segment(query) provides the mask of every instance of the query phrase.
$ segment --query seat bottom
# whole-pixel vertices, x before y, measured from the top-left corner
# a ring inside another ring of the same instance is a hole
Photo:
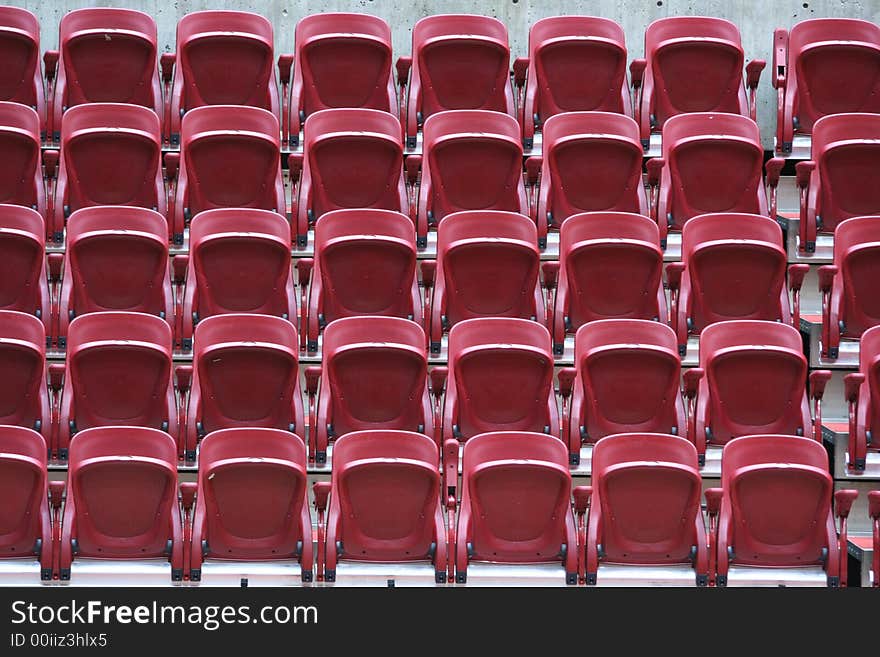
[[[15,559],[0,559],[0,587],[11,586],[34,586],[42,584],[46,585],[51,584],[51,580],[41,580],[41,563],[36,559],[17,558]]]
[[[72,564],[69,580],[64,580],[60,583],[65,586],[136,587],[164,587],[172,585],[181,585],[182,582],[173,582],[171,564],[165,559],[119,560],[84,558],[76,558]]]
[[[417,587],[446,586],[446,583],[436,583],[435,578],[435,572],[433,564],[427,562],[409,563],[387,563],[342,561],[337,563],[335,581],[319,583],[318,586],[367,587]]]
[[[535,564],[506,564],[471,562],[467,569],[467,579],[465,583],[458,583],[457,586],[463,586],[478,587],[482,586],[499,587],[511,586],[526,587],[530,586],[551,587],[566,587],[566,574],[561,564],[557,563]]]
[[[821,566],[808,566],[802,567],[780,568],[745,566],[731,566],[728,572],[727,587],[828,587],[827,575]]]
[[[306,586],[311,586],[311,582],[302,582],[302,570],[299,562],[293,559],[273,561],[241,561],[207,560],[202,563],[200,582],[189,582],[190,585],[204,587],[244,587],[291,586],[299,587]]]
[[[693,567],[687,564],[658,566],[652,566],[621,564],[601,564],[598,569],[596,586],[603,587],[696,587],[696,576]]]

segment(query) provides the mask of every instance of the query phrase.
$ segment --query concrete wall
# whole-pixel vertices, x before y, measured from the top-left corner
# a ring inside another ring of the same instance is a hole
[[[114,0],[95,2],[80,0],[20,0],[11,2],[35,13],[41,21],[43,49],[56,48],[59,22],[65,12],[77,8],[97,5],[135,8],[151,14],[158,24],[160,50],[174,51],[176,23],[182,15],[198,10],[227,8],[258,12],[270,19],[275,27],[276,53],[293,51],[294,26],[299,19],[312,13],[338,11],[369,13],[380,16],[392,26],[395,56],[409,53],[411,48],[410,28],[419,18],[435,13],[480,13],[497,17],[508,26],[513,57],[527,55],[528,26],[542,17],[564,14],[587,14],[611,18],[621,24],[625,31],[631,59],[642,56],[644,49],[643,33],[647,24],[658,18],[679,15],[703,15],[727,18],[740,26],[747,60],[758,58],[770,59],[773,30],[777,27],[788,27],[801,20],[818,17],[854,17],[880,22],[880,0],[593,0],[420,0],[263,0]],[[758,117],[766,149],[771,147],[775,126],[775,95],[766,69],[761,81]]]

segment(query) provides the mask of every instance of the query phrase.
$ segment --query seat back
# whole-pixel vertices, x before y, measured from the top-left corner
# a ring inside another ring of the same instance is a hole
[[[3,375],[0,379],[0,425],[13,425],[37,430],[50,437],[50,409],[48,395],[45,351],[46,347],[45,331],[42,322],[32,315],[8,310],[0,310],[0,359]]]
[[[626,81],[627,52],[624,33],[620,25],[609,19],[586,16],[557,16],[541,19],[533,24],[529,33],[529,87],[535,86],[534,112],[544,121],[557,114],[575,111],[602,111],[624,113],[631,112]],[[589,70],[591,75],[583,75],[584,70]],[[531,115],[523,120],[534,120]]]
[[[821,217],[821,231],[832,233],[841,221],[853,216],[868,215],[880,211],[880,175],[874,165],[880,153],[880,114],[838,114],[823,117],[815,123],[812,138],[812,158],[817,164],[820,185],[816,202],[816,214]]]
[[[303,433],[303,413],[299,379],[297,332],[293,325],[282,318],[265,315],[224,314],[208,318],[198,323],[195,330],[193,360],[194,378],[190,396],[190,417],[187,430],[207,434],[214,431],[238,427],[262,427]]]
[[[449,333],[449,378],[446,403],[451,404],[461,440],[465,440],[477,434],[492,431],[523,431],[551,433],[558,423],[555,411],[553,381],[553,359],[550,335],[545,327],[529,320],[492,317],[468,320],[456,324]]]
[[[66,112],[62,130],[62,181],[58,184],[64,191],[63,203],[71,210],[98,205],[128,205],[164,211],[165,205],[161,161],[161,136],[159,119],[153,110],[141,106],[116,103],[91,103],[72,107]]]
[[[284,211],[284,201],[281,193],[280,142],[278,120],[270,112],[254,107],[211,105],[187,112],[183,118],[181,132],[182,167],[187,177],[178,184],[185,185],[185,205],[192,216],[203,210],[214,208],[254,208]]]
[[[338,319],[327,326],[324,332],[322,353],[324,365],[320,395],[326,399],[327,408],[332,420],[332,435],[340,436],[351,431],[374,429],[395,429],[425,432],[427,388],[427,362],[424,333],[419,325],[407,320],[393,317],[368,316]]]
[[[732,114],[710,113],[689,113],[670,118],[663,130],[663,151],[669,170],[669,205],[666,211],[672,215],[670,226],[679,229],[694,215],[716,212],[766,214],[766,200],[762,179],[763,152],[757,125],[749,117]]]
[[[226,313],[241,312],[268,314],[289,317],[294,311],[289,291],[291,276],[291,241],[289,223],[278,214],[265,210],[224,208],[206,211],[195,217],[190,229],[190,265],[193,276],[187,285],[194,285],[197,302],[194,307],[200,318]]]
[[[305,446],[300,438],[283,431],[264,428],[238,428],[215,431],[202,441],[199,454],[199,471],[195,521],[201,528],[201,537],[206,543],[208,557],[218,559],[251,560],[289,559],[302,553],[304,539],[311,540],[311,536],[304,537],[302,518],[308,516],[308,489]],[[192,549],[202,549],[201,544]]]
[[[783,295],[787,263],[781,229],[775,220],[759,215],[727,213],[717,213],[694,217],[685,224],[682,233],[682,259],[686,264],[689,290],[687,316],[692,319],[693,331],[698,331],[711,323],[734,319],[753,319],[790,322],[787,298]]]
[[[168,545],[174,542],[176,525],[178,541],[180,520],[177,499],[176,447],[173,439],[165,433],[142,427],[107,426],[83,431],[71,441],[64,523],[71,527],[70,537],[77,540],[76,556],[109,559],[140,559],[169,555]]]
[[[835,230],[834,249],[834,260],[838,267],[843,285],[840,293],[842,297],[842,309],[841,318],[845,323],[847,336],[857,336],[866,330],[880,323],[880,304],[875,293],[875,284],[880,274],[880,216],[861,216],[842,221]]]
[[[604,560],[614,563],[655,564],[690,563],[694,546],[701,545],[695,528],[698,521],[702,522],[700,503],[701,485],[696,448],[685,438],[659,434],[620,434],[601,439],[592,451],[592,473],[593,501],[590,512],[599,516],[595,521],[591,516],[591,529],[596,525],[595,534],[591,531],[591,538],[603,546]]]
[[[737,436],[765,433],[808,435],[811,425],[806,396],[807,362],[802,350],[802,341],[799,332],[789,325],[770,321],[738,320],[713,324],[703,330],[700,341],[700,363],[706,374],[699,393],[709,395],[709,417],[713,444],[723,444]]]
[[[439,453],[435,442],[424,435],[405,431],[375,430],[349,433],[338,440],[333,450],[332,484],[328,525],[345,547],[341,557],[359,561],[404,561],[423,560],[430,556],[436,538],[435,523],[440,495]],[[328,545],[328,550],[335,549],[336,545]]]
[[[412,49],[413,67],[410,94],[416,94],[417,109],[424,120],[441,110],[476,109],[513,113],[513,105],[509,79],[510,57],[507,29],[501,21],[492,17],[461,14],[443,14],[423,17],[414,26],[412,32]]]
[[[535,224],[524,216],[512,212],[490,211],[463,211],[449,215],[442,220],[438,230],[438,265],[435,296],[441,305],[440,312],[446,316],[446,325],[450,327],[463,320],[480,317],[505,317],[534,318],[537,312],[535,297],[540,261]]]
[[[514,118],[500,113],[475,110],[461,110],[439,113],[426,120],[424,128],[424,163],[422,185],[430,184],[430,196],[426,201],[435,221],[439,221],[448,214],[462,210],[503,210],[528,214],[522,171],[522,146],[519,134],[519,126]]]
[[[5,559],[39,554],[43,550],[51,550],[52,536],[47,534],[49,509],[48,501],[47,446],[42,436],[29,429],[13,426],[1,426],[0,431],[0,496],[3,500],[0,510],[0,557]]]
[[[292,104],[296,111],[302,110],[308,116],[318,111],[330,108],[368,108],[389,112],[393,111],[394,94],[389,92],[389,86],[393,89],[391,28],[383,19],[371,15],[352,13],[321,13],[303,17],[297,24],[295,33],[296,53],[294,60],[294,96]]]
[[[413,319],[416,311],[413,300],[413,285],[416,278],[416,240],[412,221],[403,214],[387,210],[363,209],[349,209],[330,212],[320,217],[315,230],[315,248],[316,274],[321,280],[321,298],[318,303],[326,323],[341,317],[363,315],[385,315]]]
[[[49,296],[46,280],[44,252],[45,246],[45,228],[42,216],[34,210],[16,205],[0,205],[0,310],[13,310],[33,314],[43,311],[43,298]]]
[[[158,317],[140,313],[116,312],[101,312],[78,316],[69,325],[67,345],[67,370],[63,395],[71,399],[73,410],[70,418],[79,430],[95,427],[118,426],[150,427],[167,431],[172,425],[170,415],[174,410],[174,397],[171,379],[172,339],[169,324]]]
[[[647,214],[647,206],[642,178],[642,164],[643,152],[639,137],[638,125],[628,116],[606,112],[569,112],[548,118],[542,130],[544,161],[541,183],[542,187],[548,186],[546,213],[551,211],[555,225],[560,225],[567,217],[581,212],[602,211],[633,212]]]
[[[812,439],[773,435],[755,435],[738,438],[725,446],[722,459],[722,516],[729,515],[730,546],[734,551],[736,564],[774,566],[800,566],[818,563],[823,560],[823,548],[828,548],[829,529],[833,532],[834,526],[831,511],[833,482],[828,471],[828,458],[824,447]]]
[[[178,51],[177,74],[183,80],[180,84],[183,91],[181,108],[187,110],[208,105],[237,105],[257,107],[278,114],[278,101],[274,68],[274,37],[272,25],[266,18],[255,13],[240,11],[212,11],[191,12],[182,17],[177,28],[177,47]],[[278,136],[277,126],[274,135]]]
[[[95,206],[78,210],[69,217],[62,292],[68,303],[61,304],[74,315],[111,310],[149,313],[162,316],[169,323],[174,320],[168,266],[168,229],[166,219],[154,211],[138,207]]]
[[[559,561],[563,546],[566,542],[566,523],[571,522],[570,492],[571,484],[566,447],[558,438],[543,434],[523,432],[494,432],[475,436],[464,446],[462,472],[463,487],[458,541],[466,541],[471,544],[472,559],[506,563],[530,563]],[[461,533],[461,518],[470,520],[471,530],[467,536]]]
[[[41,188],[42,182],[40,143],[40,118],[36,111],[26,106],[12,102],[0,102],[0,149],[3,153],[3,157],[0,161],[0,203],[25,206],[42,212],[44,202]]]
[[[859,399],[858,422],[864,421],[864,426],[858,428],[863,431],[875,431],[880,430],[880,329],[874,327],[869,329],[862,335],[859,348],[859,370],[865,377],[868,395],[862,394]]]
[[[586,322],[602,319],[626,318],[666,321],[665,303],[661,308],[658,302],[662,280],[663,254],[659,245],[659,232],[656,223],[642,215],[618,212],[592,212],[574,215],[565,220],[560,230],[560,274],[557,286],[557,305],[563,300],[561,311],[568,317],[568,322],[575,330]]]
[[[829,114],[863,112],[880,112],[880,27],[869,21],[846,18],[822,18],[802,21],[792,27],[788,40],[789,55],[786,93],[793,96],[792,105],[793,117],[797,117],[798,132],[810,134],[817,119]]]
[[[679,356],[674,331],[664,324],[647,320],[613,319],[590,322],[578,330],[575,340],[575,364],[578,371],[572,408],[572,421],[580,425],[582,439],[593,443],[608,434],[632,432],[651,432],[684,435],[686,422],[680,388],[681,361]]]
[[[308,198],[301,192],[300,202],[305,204],[317,219],[326,212],[343,208],[375,208],[407,212],[403,175],[403,150],[400,124],[391,113],[370,109],[331,109],[317,112],[307,118],[304,131],[306,157],[304,167],[303,186],[308,188]]]
[[[650,107],[656,130],[665,130],[665,120],[678,114],[692,112],[717,112],[744,113],[743,67],[744,55],[739,31],[734,24],[721,18],[694,16],[677,16],[656,20],[648,26],[645,33],[645,55],[648,62],[645,74],[649,87],[653,91]]]
[[[0,100],[25,104],[36,110],[42,105],[43,95],[42,75],[40,69],[40,29],[39,22],[35,15],[26,9],[9,6],[0,7],[0,57],[5,64],[0,72]]]
[[[59,30],[60,56],[58,72],[62,93],[55,101],[68,108],[85,103],[130,103],[161,111],[161,104],[157,58],[157,28],[153,17],[137,10],[100,7],[89,7],[68,12],[62,17]]]

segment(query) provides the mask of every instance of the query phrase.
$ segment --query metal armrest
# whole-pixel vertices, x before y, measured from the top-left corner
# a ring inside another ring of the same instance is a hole
[[[433,412],[434,438],[439,447],[442,440],[442,428],[443,408],[442,401],[448,375],[448,366],[435,366],[430,370],[429,377],[431,394],[434,399]]]
[[[585,486],[576,486],[573,490],[574,510],[576,515],[577,525],[578,547],[578,556],[577,560],[578,568],[578,581],[583,584],[586,580],[586,545],[587,541],[586,520],[587,512],[591,502],[592,492],[592,486],[587,485]]]
[[[571,426],[572,420],[571,416],[572,396],[573,385],[577,374],[575,367],[563,367],[558,371],[559,391],[562,400],[562,440],[568,447],[570,465],[578,465],[580,461],[580,455],[581,439],[579,431],[572,431]]]

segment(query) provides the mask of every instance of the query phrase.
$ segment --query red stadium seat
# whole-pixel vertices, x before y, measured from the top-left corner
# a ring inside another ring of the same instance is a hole
[[[850,217],[880,213],[880,177],[876,165],[880,152],[880,114],[837,114],[826,116],[816,121],[813,131],[811,160],[797,163],[797,182],[801,192],[800,215],[800,251],[814,252],[817,233],[832,234],[841,222]]]
[[[846,18],[820,18],[800,21],[789,31],[779,27],[774,34],[774,70],[773,85],[778,91],[776,149],[781,152],[791,152],[795,135],[810,135],[817,120],[823,116],[836,113],[880,112],[880,26],[869,21]]]
[[[278,91],[274,67],[274,36],[272,24],[264,16],[244,11],[212,11],[190,12],[180,19],[177,28],[177,55],[174,71],[173,86],[166,101],[170,111],[168,131],[172,145],[176,144],[183,129],[181,123],[185,114],[195,108],[212,105],[231,105],[261,108],[273,114],[276,119],[273,137],[280,141],[279,120],[280,112]]]
[[[228,313],[249,313],[275,315],[295,321],[297,316],[290,257],[291,247],[289,227],[285,219],[272,211],[252,209],[225,208],[206,211],[193,220],[190,232],[190,252],[181,307],[181,335],[184,349],[189,350],[193,327],[200,321],[210,316]]]
[[[785,580],[787,572],[811,566],[823,569],[828,587],[846,586],[846,557],[847,547],[845,525],[838,538],[831,506],[833,481],[828,471],[828,456],[821,443],[805,438],[774,435],[752,435],[734,439],[724,447],[720,509],[717,518],[717,532],[713,532],[712,558],[717,559],[717,586],[733,585],[731,570],[741,566],[772,569],[774,586],[778,579]],[[834,495],[840,506],[844,492],[854,500],[856,491],[839,491]]]
[[[183,530],[178,500],[176,447],[173,439],[164,432],[142,427],[107,426],[82,431],[71,443],[67,491],[60,542],[60,580],[71,580],[72,565],[82,558],[109,560],[146,560],[167,561],[170,565],[169,582],[183,580]]]
[[[46,355],[46,339],[43,324],[32,315],[8,310],[0,310],[0,361],[3,375],[0,379],[0,425],[11,425],[32,429],[41,434],[45,443],[44,454],[52,448],[53,431],[52,422],[52,401],[49,394]]]
[[[456,532],[456,583],[467,583],[469,566],[477,562],[490,562],[498,564],[559,564],[559,583],[577,584],[578,543],[571,503],[571,477],[568,467],[565,447],[556,437],[543,434],[523,432],[494,432],[475,436],[466,443],[463,454],[461,503]]]
[[[412,32],[412,73],[409,81],[406,105],[406,135],[408,148],[415,148],[418,130],[430,116],[445,110],[488,110],[506,113],[514,118],[516,114],[510,78],[510,50],[506,25],[494,17],[461,14],[441,14],[422,18],[414,26]]]
[[[225,314],[207,318],[198,324],[195,331],[193,362],[193,376],[188,403],[186,430],[187,460],[194,460],[197,442],[212,432],[234,428],[264,428],[284,430],[305,438],[305,423],[300,385],[296,328],[289,322],[279,317],[263,315]]]
[[[326,463],[328,442],[353,431],[394,429],[434,435],[433,413],[427,385],[427,362],[424,333],[418,324],[404,319],[378,316],[340,318],[327,326],[324,332],[320,378],[320,391],[315,402],[316,387],[309,390],[310,406],[310,459],[322,463]]]
[[[822,355],[834,359],[838,357],[841,337],[858,338],[868,329],[880,323],[880,307],[875,292],[879,273],[880,251],[880,216],[863,216],[843,220],[834,231],[834,264],[819,267],[819,286],[823,296]]]
[[[289,144],[292,149],[298,145],[300,128],[305,120],[317,111],[333,108],[367,108],[397,114],[397,94],[392,73],[392,39],[390,26],[380,17],[354,13],[320,13],[303,17],[297,24],[295,34],[295,54],[293,58],[293,74],[289,110]],[[396,137],[400,139],[400,126]]]
[[[104,7],[88,7],[71,11],[62,16],[59,31],[59,56],[50,108],[54,141],[60,139],[67,110],[84,103],[124,103],[143,106],[152,110],[158,118],[164,115],[157,56],[158,43],[156,23],[152,16],[136,10]]]
[[[821,418],[817,418],[815,432],[806,392],[808,363],[803,353],[802,339],[798,331],[789,325],[771,321],[737,320],[714,323],[703,330],[700,341],[700,367],[704,374],[699,382],[692,422],[692,438],[702,459],[708,445],[724,445],[737,436],[768,433],[814,437],[821,442]],[[822,371],[816,370],[810,376],[811,384]]]
[[[424,155],[419,196],[417,229],[419,249],[426,247],[428,225],[437,225],[446,215],[463,210],[500,210],[529,215],[529,205],[523,180],[522,153],[518,126],[515,119],[500,113],[475,110],[458,110],[438,113],[425,122]]]
[[[543,126],[543,142],[536,217],[539,226],[558,229],[568,217],[578,213],[603,211],[630,212],[648,216],[650,212],[642,176],[643,153],[640,145],[637,124],[627,116],[605,112],[569,112],[551,117]]]
[[[402,317],[421,323],[424,318],[416,268],[416,246],[413,225],[409,218],[397,212],[374,209],[348,209],[329,212],[319,219],[315,232],[315,264],[308,296],[308,351],[317,351],[319,331],[327,324],[339,318],[370,315]]]
[[[52,324],[51,291],[48,285],[45,252],[45,228],[42,216],[34,210],[20,206],[0,204],[0,310],[18,311],[36,316],[44,324],[46,336],[51,336]]]
[[[178,433],[178,415],[172,378],[172,334],[168,323],[153,315],[123,312],[96,312],[77,317],[70,324],[68,332],[66,368],[59,412],[60,422],[58,429],[58,457],[65,460],[68,455],[68,446],[75,434],[93,427],[128,426],[159,429],[177,439]]]
[[[181,151],[173,223],[175,244],[183,244],[183,226],[201,211],[214,208],[253,208],[271,210],[286,218],[286,203],[281,171],[280,148],[277,119],[265,110],[249,107],[219,105],[202,107],[188,112],[182,123]]]
[[[765,216],[733,213],[716,213],[694,217],[685,224],[682,233],[682,264],[674,263],[670,267],[681,273],[680,282],[670,282],[670,289],[674,292],[671,324],[677,334],[680,353],[684,356],[689,335],[697,335],[707,326],[716,322],[741,319],[777,321],[799,327],[799,322],[793,322],[789,306],[789,289],[785,281],[787,256],[783,246],[783,233],[776,221]]]
[[[23,104],[39,113],[38,126],[38,134],[45,132],[46,118],[43,80],[40,67],[40,26],[37,17],[27,9],[3,5],[0,9],[0,58],[4,63],[3,70],[0,74],[0,100]]]
[[[578,330],[575,341],[575,375],[569,417],[563,417],[563,437],[569,447],[569,456],[572,466],[580,463],[580,448],[582,444],[589,445],[610,434],[634,432],[645,433],[663,433],[681,436],[685,435],[687,418],[680,385],[681,361],[676,347],[674,332],[666,325],[648,320],[613,319],[594,321],[584,325]]]
[[[334,109],[320,111],[308,117],[304,131],[304,158],[298,193],[292,213],[296,217],[298,246],[306,247],[307,231],[326,212],[346,208],[371,208],[397,211],[405,214],[409,212],[407,193],[403,172],[403,149],[400,138],[400,126],[396,118],[390,113],[367,109]]]
[[[665,323],[667,319],[666,299],[663,284],[663,254],[659,244],[659,232],[655,223],[645,216],[620,212],[590,212],[574,215],[565,220],[560,231],[560,266],[553,319],[554,352],[562,355],[565,334],[576,333],[581,326],[592,321],[604,319],[645,319]]]
[[[444,442],[452,438],[464,442],[478,434],[493,431],[533,432],[559,436],[559,417],[553,382],[553,358],[549,334],[544,326],[527,320],[503,318],[480,318],[457,323],[451,330],[449,340],[449,376],[446,388],[443,427]]]
[[[152,110],[140,106],[114,103],[90,103],[72,107],[66,112],[61,138],[61,153],[56,186],[52,230],[58,236],[64,228],[65,220],[77,209],[94,206],[129,206],[153,209],[164,216],[167,212],[167,199],[163,178],[161,155],[161,137],[158,117]],[[169,229],[165,226],[166,242],[170,239]]]
[[[515,66],[527,67],[524,89],[524,96],[520,96],[518,104],[525,148],[531,149],[535,131],[551,117],[558,114],[582,111],[601,111],[632,115],[632,107],[626,73],[627,52],[624,32],[619,24],[610,19],[585,16],[553,16],[536,21],[529,30],[529,58],[516,60]]]
[[[158,212],[138,207],[95,206],[76,210],[69,219],[62,282],[57,292],[59,309],[57,334],[59,347],[64,348],[69,324],[74,317],[94,312],[119,311],[146,313],[162,317],[170,326],[175,327],[175,310],[169,268],[167,222]]]
[[[769,215],[769,210],[762,175],[763,153],[757,124],[749,118],[733,114],[713,113],[691,113],[671,117],[664,127],[661,164],[662,170],[652,212],[659,226],[664,249],[668,230],[681,230],[687,221],[696,215],[719,212]]]
[[[874,437],[880,426],[880,359],[880,329],[876,326],[864,332],[861,341],[859,355],[859,371],[845,375],[845,395],[850,407],[849,424],[848,467],[857,472],[864,472],[869,451],[876,453],[880,446]]]
[[[752,60],[748,66],[748,84],[751,96],[747,99],[743,78],[744,54],[739,30],[734,24],[721,18],[694,16],[676,16],[656,20],[647,27],[645,34],[645,59],[632,63],[635,70],[643,70],[643,77],[634,79],[636,90],[634,97],[636,119],[640,126],[642,142],[647,149],[651,133],[662,131],[665,139],[665,124],[668,119],[681,113],[698,112],[734,113],[755,119],[755,92],[760,74],[766,63],[762,60]]]
[[[47,456],[47,445],[43,437],[30,429],[14,426],[0,426],[0,496],[3,500],[0,510],[0,560],[14,560],[22,565],[11,572],[8,568],[0,577],[1,584],[34,584],[40,581],[53,580],[53,550],[54,544],[48,493]],[[39,572],[38,576],[27,577],[29,570]],[[35,563],[37,567],[31,569],[25,559]]]
[[[462,211],[444,217],[438,230],[437,267],[431,305],[430,341],[432,353],[440,353],[442,335],[460,321],[482,317],[505,317],[531,319],[544,324],[545,312],[539,277],[540,258],[534,224],[524,216],[512,212],[490,211]]]
[[[3,204],[18,205],[33,209],[45,217],[47,205],[41,162],[40,119],[34,110],[26,106],[11,102],[0,102],[0,152],[4,153],[0,165],[0,200]]]
[[[305,446],[300,438],[287,432],[268,428],[233,428],[214,431],[202,443],[199,455],[198,487],[192,533],[190,581],[203,580],[203,570],[208,571],[214,561],[238,561],[245,569],[254,562],[293,560],[299,562],[301,582],[311,582],[313,555],[312,526],[309,512]]]
[[[597,442],[592,455],[592,499],[590,505],[585,564],[586,584],[591,585],[602,584],[607,566],[613,564],[645,566],[690,566],[692,582],[699,586],[708,586],[708,554],[704,520],[700,504],[702,490],[696,450],[686,439],[670,435],[629,433],[606,437]]]
[[[447,536],[442,506],[438,448],[432,439],[420,434],[405,431],[374,430],[352,432],[340,438],[334,446],[332,476],[326,525],[326,539],[317,546],[323,552],[317,562],[326,564],[318,574],[318,580],[334,582],[341,567],[366,563],[424,565],[431,582],[447,582]]]

